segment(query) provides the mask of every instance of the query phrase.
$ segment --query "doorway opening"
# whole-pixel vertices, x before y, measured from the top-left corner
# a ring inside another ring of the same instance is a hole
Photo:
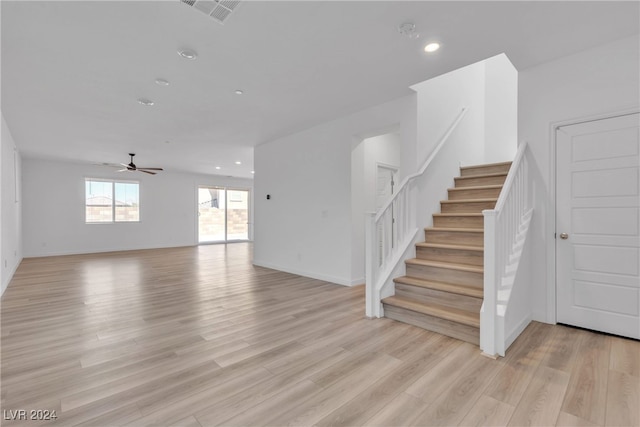
[[[366,213],[376,212],[387,202],[398,187],[402,176],[401,163],[401,145],[399,125],[395,125],[382,131],[354,137],[351,155],[351,183],[352,239],[353,244],[352,257],[352,273],[359,284],[365,281],[365,225]],[[381,225],[390,235],[394,230],[394,226],[391,220],[388,224]]]
[[[383,164],[378,161],[376,172],[375,209],[377,213],[395,193],[395,189],[398,179],[398,168],[390,165]],[[379,247],[379,261],[378,259],[379,266],[382,262],[383,250],[383,243],[382,236],[385,235],[391,236],[391,246],[393,246],[395,231],[395,217],[394,208],[392,204],[391,209],[391,216],[386,223],[380,223],[378,233],[380,239],[378,243]],[[385,229],[386,233],[383,233],[383,228]]]
[[[250,194],[248,189],[238,189],[223,187],[199,186],[197,203],[198,217],[198,243],[203,244],[242,241],[249,241],[249,226],[250,222],[249,213],[249,206]]]

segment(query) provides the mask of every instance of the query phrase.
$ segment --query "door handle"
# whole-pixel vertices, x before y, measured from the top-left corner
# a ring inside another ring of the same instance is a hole
[[[566,240],[568,239],[569,235],[566,233],[561,233],[560,236],[561,239]]]

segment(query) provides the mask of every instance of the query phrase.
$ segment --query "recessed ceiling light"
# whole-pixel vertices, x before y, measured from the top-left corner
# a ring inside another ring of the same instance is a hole
[[[216,166],[215,168],[216,170],[220,170],[222,168],[220,166]]]
[[[440,47],[440,44],[436,42],[432,42],[432,43],[427,44],[424,49],[425,52],[430,53],[437,51]]]
[[[251,174],[255,174],[255,171],[251,171]]]
[[[197,58],[197,53],[191,50],[187,49],[183,49],[178,51],[178,54],[185,59],[194,60]]]
[[[154,102],[148,99],[144,98],[140,98],[137,100],[139,104],[146,106],[153,106],[154,104]]]
[[[235,164],[237,165],[241,165],[241,162],[240,161],[236,161]]]
[[[243,90],[237,89],[239,90],[235,90],[235,94],[240,95],[242,95],[244,93]]]
[[[155,80],[155,83],[161,86],[167,86],[171,83],[165,79],[159,78]]]

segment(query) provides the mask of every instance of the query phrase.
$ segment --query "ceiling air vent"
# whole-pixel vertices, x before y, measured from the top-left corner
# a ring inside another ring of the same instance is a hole
[[[203,13],[209,16],[220,23],[224,23],[225,21],[237,7],[241,0],[179,0],[183,3],[194,8]]]

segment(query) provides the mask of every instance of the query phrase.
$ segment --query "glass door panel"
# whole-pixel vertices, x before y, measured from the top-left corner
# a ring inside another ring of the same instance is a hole
[[[198,187],[198,233],[199,243],[204,243],[221,242],[226,240],[226,191],[224,188],[210,187]]]
[[[249,190],[241,190],[227,189],[227,223],[227,240],[249,240]]]

